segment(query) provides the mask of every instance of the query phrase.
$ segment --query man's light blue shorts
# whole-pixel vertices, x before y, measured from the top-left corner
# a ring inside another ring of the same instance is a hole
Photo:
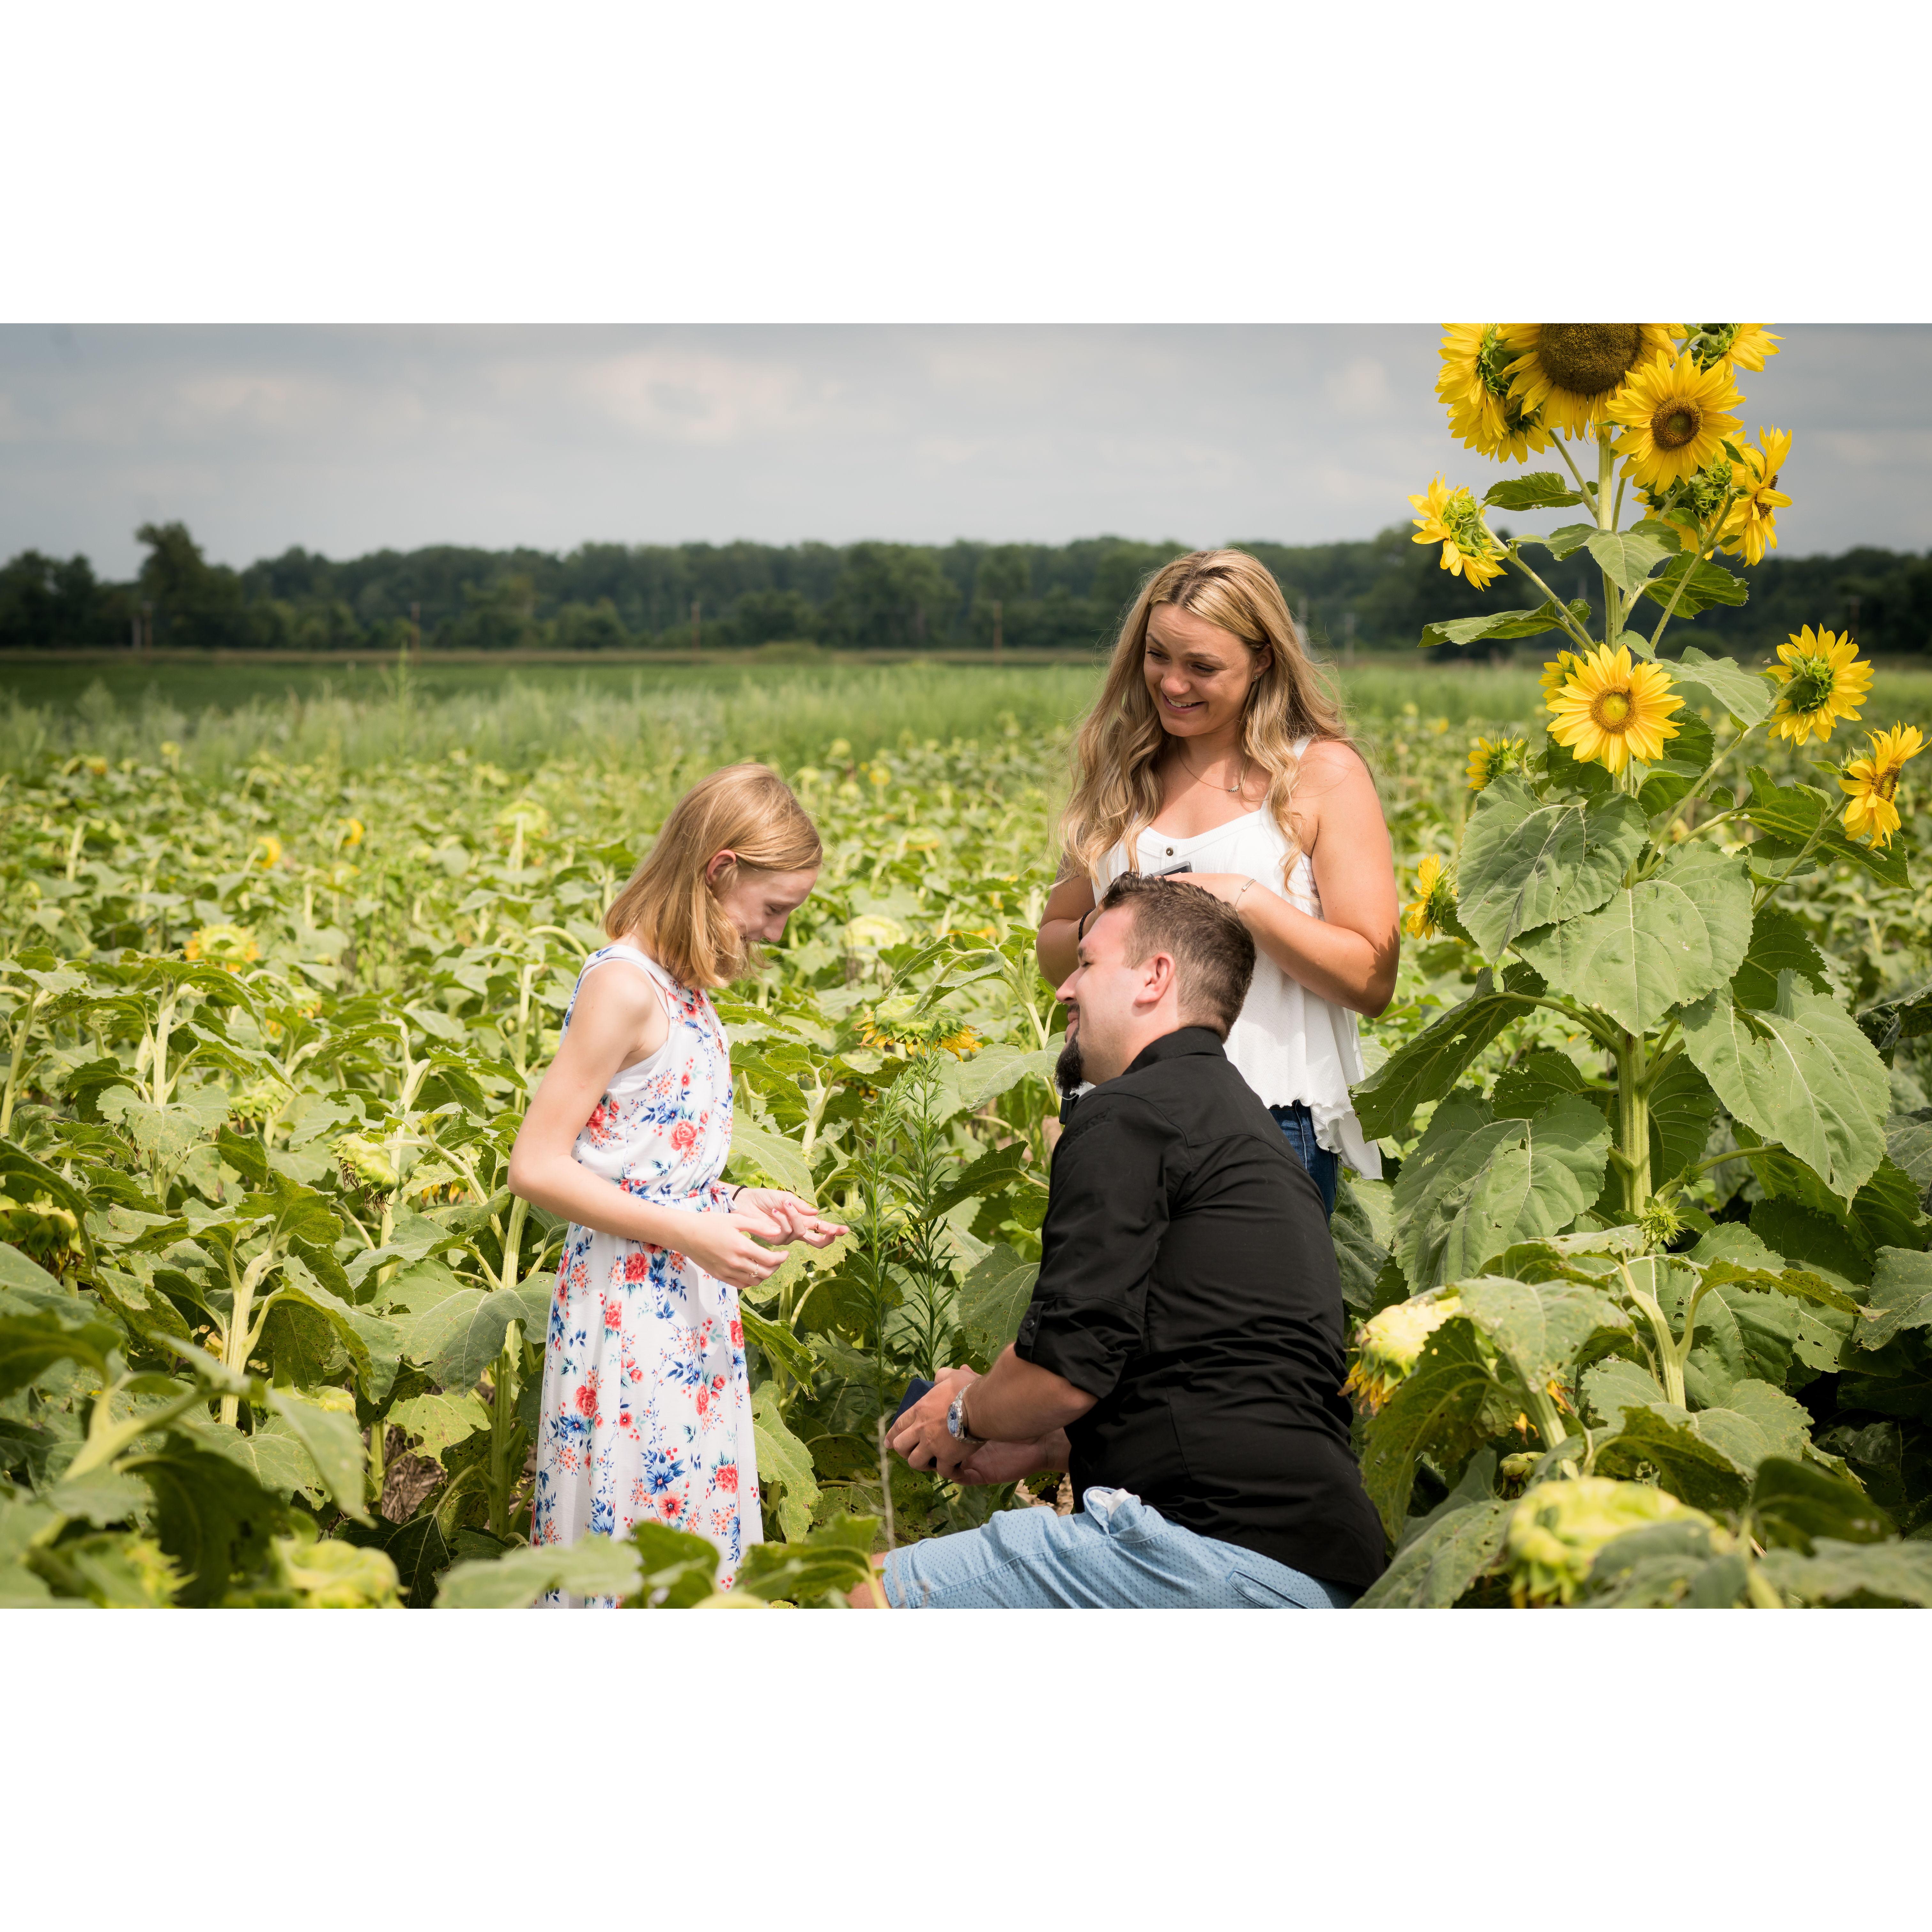
[[[1170,1522],[1128,1491],[1096,1487],[1085,1491],[1080,1512],[1064,1517],[1040,1507],[1001,1512],[980,1528],[921,1541],[888,1557],[882,1574],[888,1600],[898,1608],[1345,1608],[1355,1595],[1238,1546],[1203,1537]]]

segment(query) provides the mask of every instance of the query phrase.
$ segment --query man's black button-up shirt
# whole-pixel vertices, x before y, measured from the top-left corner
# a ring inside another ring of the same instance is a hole
[[[1384,1568],[1384,1539],[1349,1447],[1349,1407],[1342,1396],[1345,1319],[1336,1262],[1319,1192],[1210,1029],[1185,1027],[1149,1045],[1125,1073],[1082,1097],[1054,1154],[1040,1277],[1016,1336],[1016,1352],[1099,1399],[1069,1431],[1074,1490],[1118,1486],[1196,1533],[1249,1548],[1325,1582],[1360,1590]]]

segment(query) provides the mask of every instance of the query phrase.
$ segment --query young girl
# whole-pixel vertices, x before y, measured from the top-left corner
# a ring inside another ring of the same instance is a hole
[[[1398,958],[1398,905],[1388,836],[1372,781],[1315,674],[1275,578],[1257,560],[1238,550],[1184,555],[1163,567],[1144,586],[1121,629],[1104,686],[1078,734],[1075,786],[1060,825],[1064,862],[1038,932],[1037,955],[1051,984],[1072,972],[1082,926],[1108,884],[1126,869],[1176,874],[1227,902],[1251,931],[1258,956],[1249,997],[1226,1041],[1227,1055],[1273,1113],[1333,1212],[1342,1161],[1372,1177],[1381,1165],[1356,1120],[1348,1089],[1363,1076],[1355,1015],[1382,1012],[1393,992]]]
[[[682,797],[604,922],[613,943],[585,961],[554,1060],[532,1102],[511,1155],[509,1184],[519,1196],[572,1222],[551,1309],[538,1428],[533,1542],[567,1544],[590,1531],[620,1538],[644,1519],[706,1535],[722,1552],[718,1587],[728,1588],[747,1546],[761,1540],[759,1490],[737,1290],[764,1280],[783,1258],[760,1242],[829,1244],[842,1232],[796,1196],[720,1184],[730,1142],[732,1085],[728,1040],[706,992],[741,975],[757,940],[776,940],[814,886],[823,854],[816,831],[784,782],[764,766],[746,764],[714,772]]]

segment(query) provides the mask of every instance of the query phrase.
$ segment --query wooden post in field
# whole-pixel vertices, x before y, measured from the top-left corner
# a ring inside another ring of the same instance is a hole
[[[418,601],[412,601],[411,605],[411,654],[412,663],[419,667],[421,658],[420,604]]]
[[[993,623],[992,641],[994,661],[997,665],[1002,662],[1003,642],[1003,600],[994,599],[992,604]]]
[[[695,664],[700,662],[701,634],[701,600],[694,599],[692,606],[692,662]]]

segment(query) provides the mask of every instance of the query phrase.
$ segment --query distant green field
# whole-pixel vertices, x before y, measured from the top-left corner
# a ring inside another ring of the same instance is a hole
[[[308,663],[0,659],[0,770],[25,770],[45,753],[154,758],[169,743],[185,764],[202,770],[230,770],[258,754],[355,768],[398,758],[439,758],[455,748],[519,771],[572,756],[600,764],[673,752],[688,760],[758,756],[785,766],[809,762],[842,737],[860,755],[897,743],[1064,733],[1093,699],[1100,664],[1009,658],[1005,664],[720,656],[709,662],[435,659],[400,677],[394,662],[364,658]],[[1359,732],[1372,748],[1400,736],[1412,717],[1420,727],[1528,723],[1540,715],[1539,658],[1509,664],[1446,663],[1389,655],[1334,670]],[[1880,674],[1866,722],[1932,723],[1932,671],[1916,667]]]

